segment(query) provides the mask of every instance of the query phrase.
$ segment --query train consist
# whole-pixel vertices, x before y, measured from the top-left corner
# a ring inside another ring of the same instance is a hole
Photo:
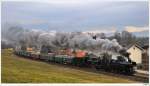
[[[15,50],[15,52],[14,52],[16,55],[21,56],[27,58],[38,60],[44,61],[57,63],[62,64],[70,65],[74,66],[85,67],[96,68],[97,70],[101,70],[117,73],[129,75],[133,75],[135,73],[135,69],[136,63],[131,61],[130,58],[127,57],[122,55],[110,55],[106,53],[102,53],[102,54],[98,56],[93,54],[90,54],[86,52],[79,50],[81,51],[77,51],[69,52],[69,51],[66,53],[65,54],[53,52],[49,53],[41,53],[33,52],[25,50]]]

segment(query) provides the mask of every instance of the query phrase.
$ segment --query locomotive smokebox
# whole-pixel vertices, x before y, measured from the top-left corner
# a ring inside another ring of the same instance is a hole
[[[120,54],[124,56],[129,57],[130,53],[127,52],[126,49],[121,49],[119,52]]]
[[[128,58],[129,62],[132,63],[133,66],[136,66],[137,65],[135,61],[134,63],[129,56],[130,56],[130,52],[129,54],[126,49],[123,49],[119,51],[120,54]]]
[[[127,52],[126,49],[121,49],[119,52],[120,54],[128,58],[131,63],[131,59],[129,57],[130,53]]]

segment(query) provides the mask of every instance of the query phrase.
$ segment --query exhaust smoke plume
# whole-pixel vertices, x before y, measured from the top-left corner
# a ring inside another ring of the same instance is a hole
[[[51,31],[49,32],[37,30],[27,30],[20,27],[14,26],[16,27],[11,27],[3,29],[2,30],[2,41],[4,41],[8,43],[13,45],[14,47],[19,46],[27,45],[25,46],[29,47],[33,47],[37,49],[40,49],[42,45],[44,45],[52,47],[54,49],[66,49],[70,48],[77,49],[81,49],[91,51],[104,51],[119,52],[120,48],[121,50],[122,48],[119,44],[116,39],[111,40],[107,39],[100,39],[102,38],[93,39],[93,37],[91,35],[77,32],[67,32],[69,33],[61,32],[53,32]]]

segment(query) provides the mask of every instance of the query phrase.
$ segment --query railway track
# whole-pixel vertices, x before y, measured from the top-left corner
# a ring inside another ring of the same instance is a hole
[[[134,76],[137,81],[141,81],[145,83],[148,83],[149,81],[149,75],[144,75],[137,73],[135,73]]]
[[[119,74],[113,73],[102,71],[98,71],[98,73],[105,74],[111,76],[119,77],[122,78],[131,80],[136,81],[142,83],[140,82],[144,83],[148,83],[149,81],[149,77],[145,75],[142,75],[138,73],[134,73],[136,74],[130,76],[128,75]]]

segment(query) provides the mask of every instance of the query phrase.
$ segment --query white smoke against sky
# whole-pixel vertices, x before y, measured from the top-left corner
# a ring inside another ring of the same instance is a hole
[[[75,35],[74,38],[71,39],[70,44],[71,46],[75,48],[76,47],[81,49],[85,49],[95,51],[93,50],[106,51],[112,51],[117,52],[122,48],[119,44],[116,39],[110,40],[106,39],[102,39],[98,38],[96,40],[94,39],[89,35],[82,34],[80,35]]]
[[[107,39],[100,39],[102,38],[93,39],[91,35],[87,34],[71,32],[61,32],[49,31],[49,32],[37,30],[31,29],[32,30],[27,30],[20,27],[9,27],[11,28],[7,28],[3,30],[2,31],[2,41],[13,43],[14,46],[22,45],[21,41],[28,47],[35,47],[39,49],[40,49],[42,45],[51,46],[52,48],[59,49],[73,48],[74,49],[80,49],[92,51],[106,51],[119,52],[120,48],[121,50],[122,48],[119,44],[116,39],[111,40]]]

